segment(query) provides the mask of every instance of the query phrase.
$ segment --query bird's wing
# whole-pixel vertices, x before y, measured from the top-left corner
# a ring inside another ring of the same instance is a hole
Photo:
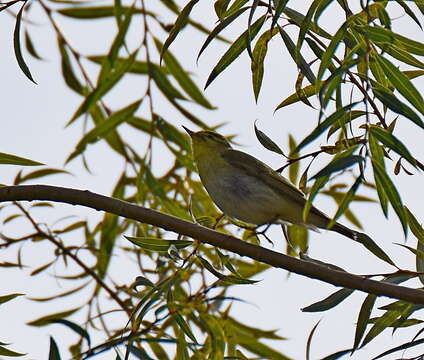
[[[304,205],[305,201],[305,197],[303,193],[286,179],[277,172],[256,158],[246,153],[236,150],[230,149],[222,152],[222,157],[232,165],[242,170],[252,176],[260,176],[261,180],[265,182],[277,192],[284,193],[282,194],[291,198],[291,199],[300,204]]]

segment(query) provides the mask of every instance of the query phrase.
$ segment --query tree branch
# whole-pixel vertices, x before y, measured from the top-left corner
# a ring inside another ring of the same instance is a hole
[[[322,265],[298,259],[242,241],[236,238],[210,229],[151,209],[145,208],[120,200],[81,190],[44,185],[22,185],[20,186],[8,186],[0,187],[0,202],[24,200],[28,201],[37,200],[46,200],[84,206],[103,211],[145,223],[197,239],[202,242],[225,249],[249,258],[308,277],[326,282],[334,285],[362,291],[380,296],[384,296],[419,304],[424,304],[424,291],[368,279],[364,277],[332,269]]]

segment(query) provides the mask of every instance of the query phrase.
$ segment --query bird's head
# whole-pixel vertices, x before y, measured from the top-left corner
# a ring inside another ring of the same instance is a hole
[[[195,158],[199,156],[206,155],[212,156],[220,153],[226,150],[231,147],[231,146],[227,139],[221,135],[217,133],[210,131],[203,131],[195,132],[183,126],[185,130],[190,136],[192,140],[193,150]]]

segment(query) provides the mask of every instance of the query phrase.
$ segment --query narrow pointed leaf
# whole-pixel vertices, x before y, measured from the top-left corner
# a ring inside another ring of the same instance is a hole
[[[391,204],[393,208],[397,214],[402,225],[405,236],[406,236],[408,227],[408,220],[399,194],[396,188],[393,183],[390,179],[382,165],[374,159],[372,159],[372,163],[375,176],[378,178],[383,188],[382,191],[384,191]]]
[[[351,201],[353,200],[354,196],[362,181],[360,177],[358,177],[355,181],[351,188],[349,190],[345,195],[339,205],[335,215],[334,216],[327,226],[327,228],[332,228],[335,224],[339,217],[343,215],[348,208]]]
[[[353,349],[357,349],[363,337],[371,315],[372,310],[374,306],[377,296],[371,294],[366,297],[364,302],[362,303],[360,311],[358,317],[355,333],[355,337],[354,342]]]
[[[109,118],[102,122],[96,125],[93,129],[86,133],[76,146],[76,148],[73,153],[69,156],[66,162],[69,162],[77,156],[84,152],[88,144],[96,142],[104,138],[117,128],[121,124],[127,120],[127,119],[132,117],[139,107],[142,100],[139,100],[116,112],[112,114]]]
[[[285,99],[276,107],[275,111],[276,111],[281,108],[295,103],[299,101],[301,101],[301,96],[298,96],[301,94],[303,98],[308,98],[316,94],[317,92],[317,87],[314,85],[307,85],[307,86],[303,88],[298,92],[296,92],[292,94]]]
[[[189,16],[193,8],[198,2],[200,0],[191,0],[181,11],[166,40],[163,47],[160,56],[161,61],[162,59],[164,54],[172,43],[176,38],[180,31],[184,28],[188,21]]]
[[[6,303],[7,302],[19,296],[23,296],[25,294],[18,293],[15,293],[11,294],[0,296],[0,304]]]
[[[6,164],[24,166],[40,166],[45,164],[38,162],[11,154],[1,153],[0,154],[0,164]]]
[[[334,293],[322,300],[306,307],[301,309],[304,312],[317,312],[326,311],[338,305],[339,304],[354,292],[354,290],[345,288],[343,288]]]
[[[53,337],[50,337],[50,343],[49,356],[49,360],[61,360],[61,359],[58,347]]]
[[[210,85],[212,81],[230,65],[246,48],[247,45],[248,31],[246,31],[239,36],[221,58],[217,64],[213,69],[207,80],[205,87],[206,88]],[[252,40],[256,36],[266,19],[266,16],[262,16],[251,26],[250,31],[250,36]]]
[[[62,8],[54,11],[66,17],[74,18],[82,20],[89,20],[115,16],[115,6],[94,6],[92,7],[76,7]],[[131,7],[122,6],[120,11],[127,12]],[[134,13],[140,14],[144,12],[140,9],[134,9]],[[146,14],[153,16],[155,16],[155,14],[147,10]]]
[[[188,96],[192,99],[198,104],[208,109],[215,109],[204,96],[200,90],[170,51],[167,51],[163,56],[163,60],[167,68],[172,75],[178,83]],[[159,52],[163,47],[162,43],[158,39],[153,39]]]
[[[356,155],[351,155],[346,157],[345,157],[335,160],[332,161],[325,167],[312,177],[311,179],[313,179],[326,175],[330,175],[335,172],[338,171],[342,170],[365,161],[365,160],[362,156]]]
[[[398,91],[418,110],[424,115],[424,101],[421,95],[405,74],[403,73],[394,65],[388,60],[382,56],[377,58],[386,75],[389,80]]]
[[[16,59],[20,68],[27,78],[35,84],[37,84],[33,78],[31,73],[23,57],[21,48],[20,33],[21,24],[22,16],[24,9],[27,3],[25,0],[22,6],[16,16],[16,21],[15,25],[13,41],[14,43],[14,48]]]
[[[98,100],[116,85],[116,84],[130,68],[135,60],[138,50],[134,51],[127,60],[115,69],[110,75],[111,76],[106,77],[102,83],[98,84],[97,88],[88,95],[72,117],[67,126],[74,122],[78,117],[87,112],[95,105]]]
[[[252,76],[252,82],[256,103],[258,99],[262,83],[264,72],[264,61],[267,53],[268,43],[273,36],[278,32],[278,29],[274,29],[272,30],[268,30],[263,33],[257,41],[252,54],[251,66]]]
[[[371,136],[373,136],[384,145],[397,153],[408,161],[412,166],[416,167],[416,162],[415,160],[406,147],[402,142],[389,132],[377,126],[371,126],[369,132]]]
[[[198,61],[201,55],[214,38],[216,38],[218,34],[236,19],[249,8],[245,7],[238,10],[233,14],[232,15],[227,17],[223,20],[219,22],[219,23],[210,33],[203,44],[197,56],[197,61]]]
[[[315,128],[297,147],[296,152],[298,152],[304,147],[314,140],[319,136],[328,128],[334,124],[335,122],[339,120],[344,116],[348,115],[348,111],[352,108],[357,105],[357,103],[353,103],[343,107],[339,109],[328,117]]]
[[[256,127],[256,121],[254,125],[255,134],[260,143],[267,149],[271,151],[279,154],[285,156],[283,152],[277,144],[264,133]]]
[[[294,43],[290,37],[287,33],[283,28],[279,26],[279,31],[282,38],[290,55],[294,61],[297,65],[303,75],[308,79],[311,84],[316,84],[316,78],[311,69],[309,65],[304,58],[296,53],[296,47]]]
[[[155,251],[163,252],[167,252],[171,246],[175,246],[177,249],[181,249],[193,245],[193,241],[189,240],[166,240],[158,238],[146,237],[135,237],[125,236],[126,239],[130,241],[134,244],[144,249]]]
[[[373,92],[380,101],[390,109],[395,112],[399,114],[404,116],[412,121],[417,125],[423,129],[424,129],[424,123],[416,112],[407,105],[402,102],[395,96],[389,90],[382,87],[372,87]]]

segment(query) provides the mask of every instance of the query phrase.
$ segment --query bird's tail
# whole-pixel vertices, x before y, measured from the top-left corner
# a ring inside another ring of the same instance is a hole
[[[347,237],[355,241],[359,240],[358,239],[358,232],[351,229],[339,223],[337,223],[329,230],[334,231]]]

